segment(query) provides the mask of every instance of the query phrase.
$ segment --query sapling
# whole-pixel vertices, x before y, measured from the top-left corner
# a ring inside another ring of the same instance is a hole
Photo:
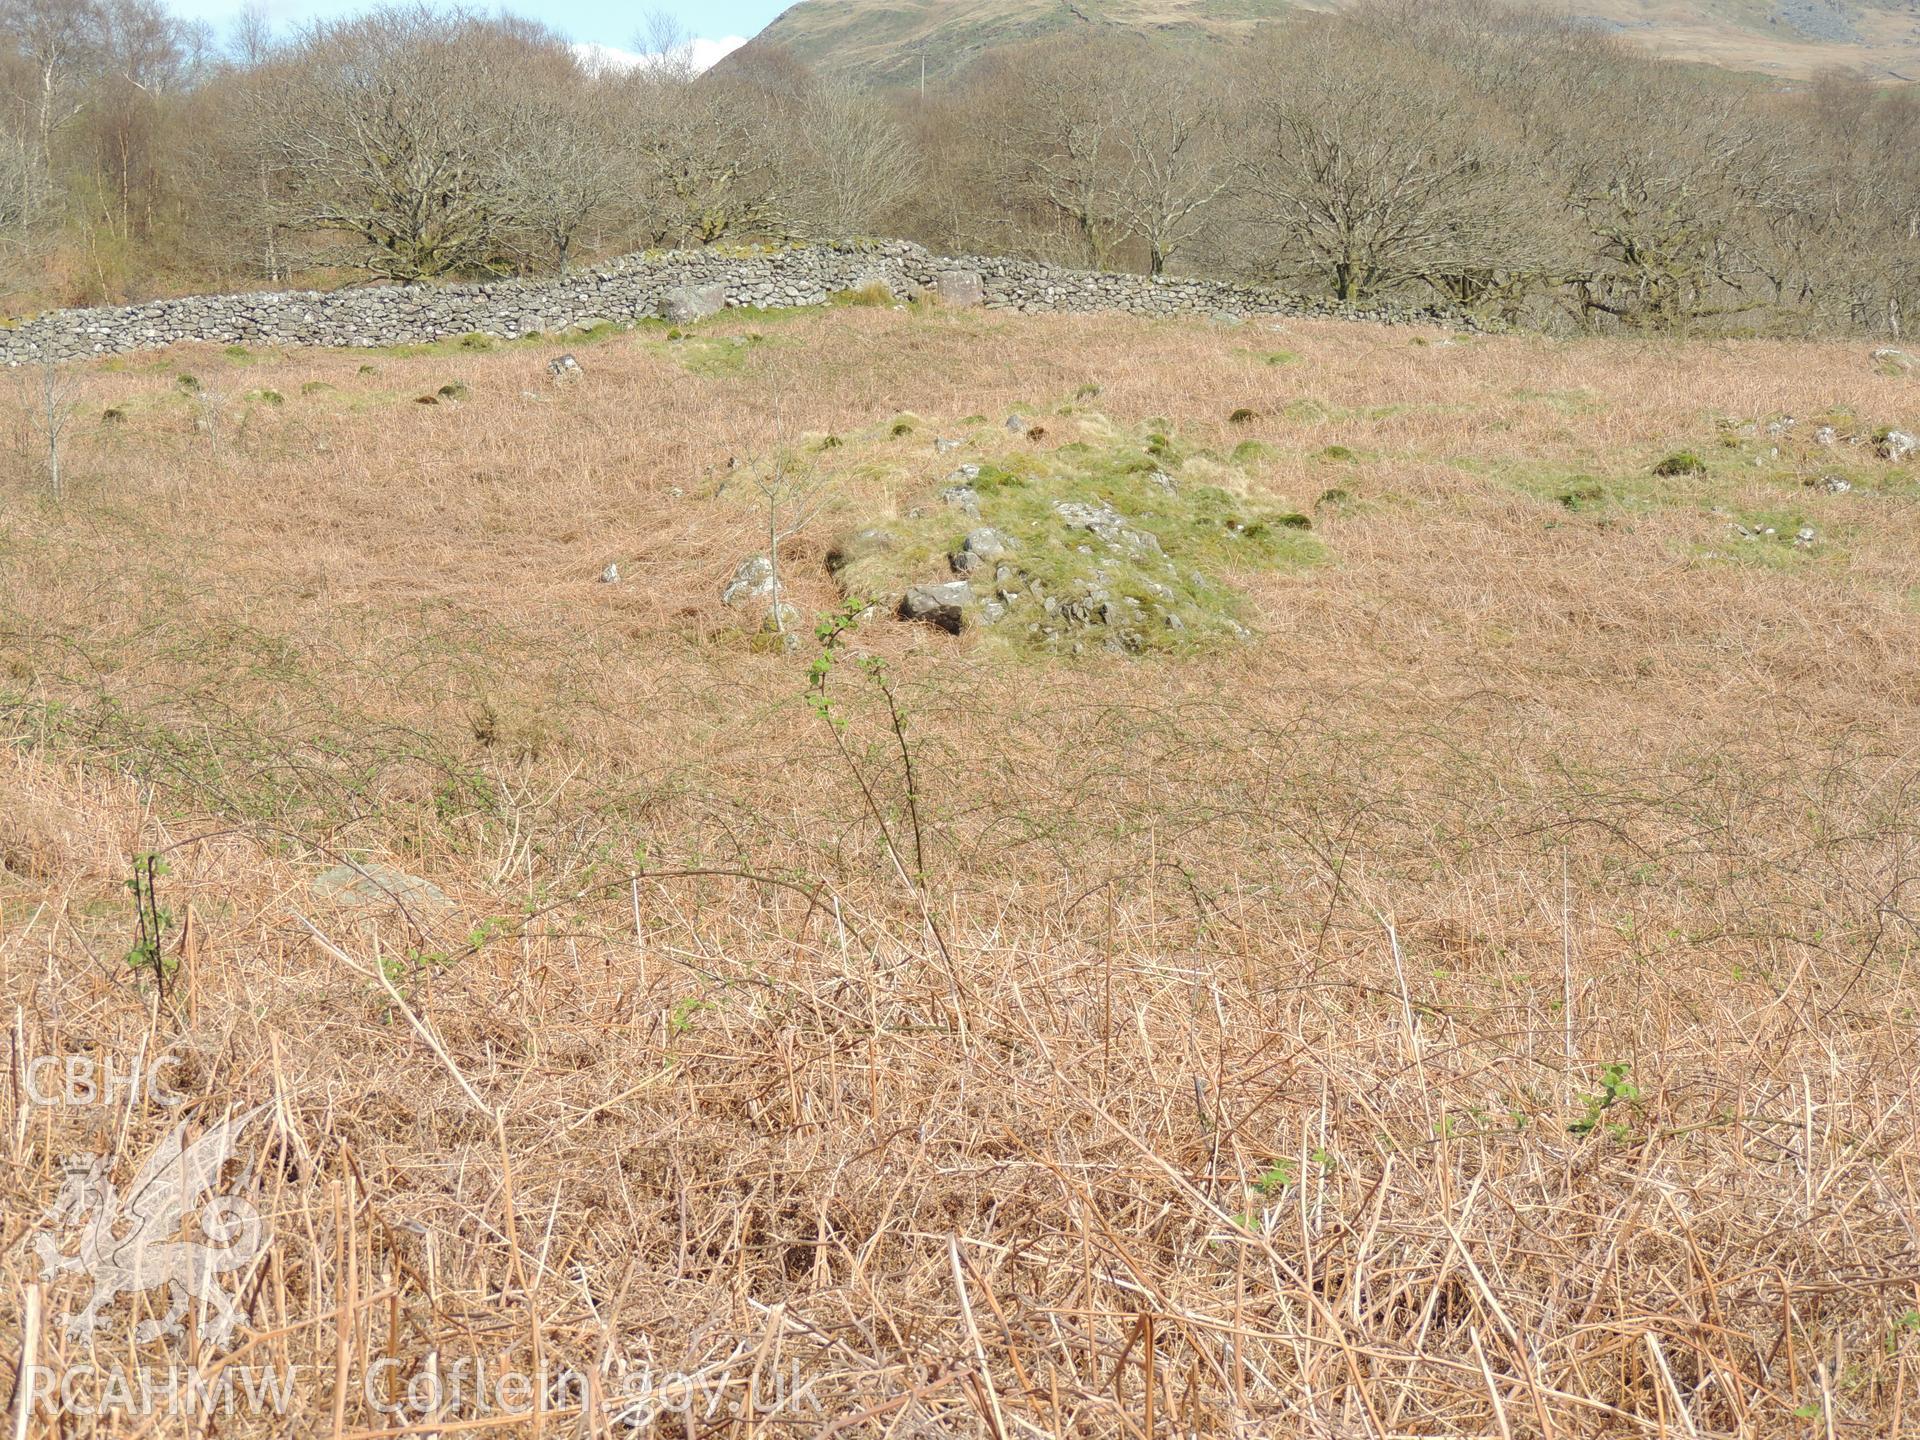
[[[62,367],[57,361],[47,360],[39,363],[25,382],[26,397],[25,410],[31,445],[44,461],[51,496],[57,504],[64,498],[66,471],[64,447],[84,396],[84,378],[77,368]]]

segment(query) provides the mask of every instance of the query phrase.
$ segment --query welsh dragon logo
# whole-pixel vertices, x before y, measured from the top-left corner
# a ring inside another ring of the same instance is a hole
[[[222,1274],[247,1267],[265,1248],[271,1235],[256,1208],[243,1200],[213,1193],[245,1127],[268,1107],[264,1105],[243,1115],[230,1115],[189,1145],[184,1120],[143,1164],[122,1198],[108,1177],[105,1157],[76,1157],[67,1161],[65,1181],[45,1219],[64,1233],[79,1229],[77,1252],[65,1254],[61,1237],[45,1229],[33,1241],[46,1281],[66,1271],[91,1275],[95,1287],[87,1307],[68,1318],[68,1336],[83,1340],[103,1324],[103,1312],[119,1297],[167,1287],[171,1297],[165,1314],[135,1326],[136,1342],[183,1335],[181,1321],[193,1299],[202,1300],[201,1342],[226,1347],[244,1318],[235,1301],[218,1284]],[[184,1223],[197,1212],[198,1229],[210,1243],[182,1239]]]

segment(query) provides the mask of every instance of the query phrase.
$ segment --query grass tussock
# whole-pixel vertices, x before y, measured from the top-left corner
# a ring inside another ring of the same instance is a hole
[[[285,1414],[220,1416],[223,1436],[437,1434],[1166,1435],[1867,1436],[1911,1426],[1920,1349],[1911,1236],[1920,763],[1920,505],[1910,467],[1794,433],[1715,446],[1716,417],[1857,413],[1861,432],[1919,421],[1913,389],[1842,346],[1483,343],[1441,349],[1394,332],[1294,323],[1277,366],[1209,326],[851,307],[791,320],[765,345],[731,315],[682,342],[617,334],[579,345],[580,378],[551,383],[552,344],[460,350],[460,403],[413,405],[449,382],[445,355],[254,354],[240,383],[185,390],[166,371],[93,371],[57,507],[22,450],[0,484],[0,964],[13,1056],[170,1054],[187,1107],[43,1105],[0,1085],[0,1269],[9,1298],[42,1285],[38,1356],[58,1377],[191,1360],[198,1342],[136,1337],[166,1293],[118,1299],[90,1345],[62,1328],[92,1289],[34,1253],[71,1155],[101,1155],[122,1190],[172,1128],[266,1105],[224,1180],[272,1229],[259,1264],[216,1280],[246,1308],[239,1360],[295,1375]],[[1155,469],[1245,515],[1312,511],[1322,564],[1240,563],[1245,540],[1196,512],[1182,543],[1234,587],[1251,635],[1235,646],[1008,663],[991,641],[873,618],[813,628],[842,603],[826,554],[846,529],[910,520],[968,462],[1015,525],[1048,483],[1146,507]],[[804,644],[757,644],[762,615],[718,596],[770,533],[763,458],[794,453],[808,504],[779,561]],[[409,1383],[484,1361],[488,1371],[592,1371],[589,1386],[409,1408]],[[75,1440],[135,1433],[145,1421],[71,1412],[58,1427]],[[1652,457],[1710,453],[1705,473],[1650,476]],[[0,1344],[0,1389],[21,1349],[17,1309]],[[1038,443],[986,418],[1046,414]],[[221,374],[215,351],[176,356],[176,370]],[[1099,414],[1056,410],[1097,384]]]

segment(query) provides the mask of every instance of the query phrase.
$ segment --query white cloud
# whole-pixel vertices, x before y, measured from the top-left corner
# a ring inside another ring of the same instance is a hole
[[[588,69],[624,71],[657,63],[657,57],[592,43],[579,43],[571,47],[576,58]],[[698,37],[689,42],[691,63],[695,71],[706,71],[725,56],[747,43],[745,36],[727,36],[718,38]]]
[[[717,64],[722,58],[747,44],[747,37],[735,35],[716,38],[698,38],[693,43],[693,62],[696,69],[703,71]]]

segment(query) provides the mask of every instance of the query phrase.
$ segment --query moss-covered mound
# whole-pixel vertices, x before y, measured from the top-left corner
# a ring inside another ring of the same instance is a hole
[[[1103,448],[1081,443],[963,466],[901,518],[850,530],[835,547],[829,560],[845,593],[952,631],[980,627],[1021,646],[1071,654],[1095,647],[1139,652],[1175,648],[1243,635],[1238,596],[1221,575],[1310,564],[1324,555],[1306,516],[1257,504],[1240,491],[1240,472],[1206,457],[1186,461],[1166,434],[1156,434]]]

